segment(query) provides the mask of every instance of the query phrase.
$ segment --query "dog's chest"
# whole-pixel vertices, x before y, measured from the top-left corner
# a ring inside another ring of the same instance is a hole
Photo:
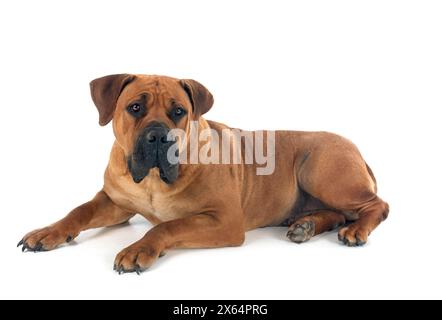
[[[188,208],[180,201],[169,192],[165,192],[154,187],[153,183],[147,179],[139,184],[135,184],[132,180],[124,176],[112,180],[112,183],[105,183],[105,191],[116,205],[129,211],[139,213],[155,224],[166,221],[177,219],[188,215]]]

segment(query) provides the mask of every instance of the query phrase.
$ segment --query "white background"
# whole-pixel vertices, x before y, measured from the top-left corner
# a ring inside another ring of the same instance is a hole
[[[442,39],[442,6],[437,1],[110,1],[2,1],[0,5],[0,140],[1,227],[0,232],[0,298],[138,298],[142,299],[241,298],[441,298],[441,181]],[[72,208],[90,199],[102,186],[102,176],[113,139],[111,127],[99,127],[97,112],[90,98],[88,84],[94,78],[118,72],[162,74],[199,80],[213,92],[216,102],[206,117],[246,129],[328,130],[344,135],[356,143],[378,178],[380,196],[390,203],[390,217],[371,236],[364,248],[348,248],[339,244],[335,232],[320,236],[300,246],[285,240],[286,228],[259,229],[248,233],[245,244],[239,248],[172,251],[141,276],[133,274],[118,276],[112,269],[114,257],[120,250],[140,238],[151,226],[142,219],[136,217],[130,225],[86,232],[78,237],[74,244],[44,254],[23,253],[14,246],[26,232],[53,222],[62,217]]]

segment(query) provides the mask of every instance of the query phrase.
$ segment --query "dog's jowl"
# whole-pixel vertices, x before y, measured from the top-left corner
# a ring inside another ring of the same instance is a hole
[[[348,246],[359,246],[365,244],[369,235],[388,215],[388,204],[378,197],[375,177],[357,149],[348,139],[326,132],[266,131],[253,132],[230,128],[223,124],[207,120],[202,116],[213,106],[213,96],[199,81],[186,79],[182,80],[163,76],[117,74],[95,79],[90,84],[92,99],[98,109],[100,126],[112,122],[115,140],[104,176],[104,185],[92,200],[74,209],[63,219],[47,227],[30,232],[19,243],[24,251],[47,251],[72,240],[81,232],[88,229],[116,225],[127,221],[139,213],[155,225],[138,241],[123,250],[116,256],[114,267],[117,272],[140,272],[151,266],[161,255],[174,248],[204,248],[242,245],[247,230],[267,226],[288,226],[288,239],[298,243],[305,242],[315,235],[341,227],[338,233],[339,241]],[[196,128],[197,136],[191,137]]]

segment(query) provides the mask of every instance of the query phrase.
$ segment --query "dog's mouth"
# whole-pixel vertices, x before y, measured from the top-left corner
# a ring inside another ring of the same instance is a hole
[[[166,136],[167,138],[168,129],[164,125],[156,124],[148,127],[142,132],[136,141],[132,155],[128,157],[127,163],[129,171],[135,183],[140,183],[149,173],[150,169],[155,168],[159,168],[159,176],[161,180],[167,184],[172,184],[178,177],[178,163],[170,163],[168,157],[168,151],[177,141],[167,141]]]
[[[151,167],[145,166],[140,166],[137,164],[133,164],[132,156],[128,160],[128,167],[134,182],[138,184],[147,176],[152,168],[159,168],[159,176],[161,180],[167,184],[171,184],[177,179],[178,175],[178,165],[175,165],[174,167],[166,169],[160,165],[156,165]]]

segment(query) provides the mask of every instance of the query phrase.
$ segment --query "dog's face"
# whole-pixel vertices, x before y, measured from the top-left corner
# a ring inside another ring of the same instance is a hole
[[[178,164],[171,164],[167,158],[167,151],[176,142],[166,139],[170,130],[177,128],[187,131],[189,121],[196,120],[203,114],[209,110],[213,104],[213,97],[205,87],[196,81],[187,79],[183,80],[161,76],[118,74],[104,77],[93,80],[90,85],[92,98],[99,112],[99,125],[105,125],[113,119],[113,127],[116,139],[124,151],[127,158],[127,165],[135,183],[139,183],[148,175],[150,168],[159,168],[160,178],[166,183],[172,183],[177,179],[179,169]]]

